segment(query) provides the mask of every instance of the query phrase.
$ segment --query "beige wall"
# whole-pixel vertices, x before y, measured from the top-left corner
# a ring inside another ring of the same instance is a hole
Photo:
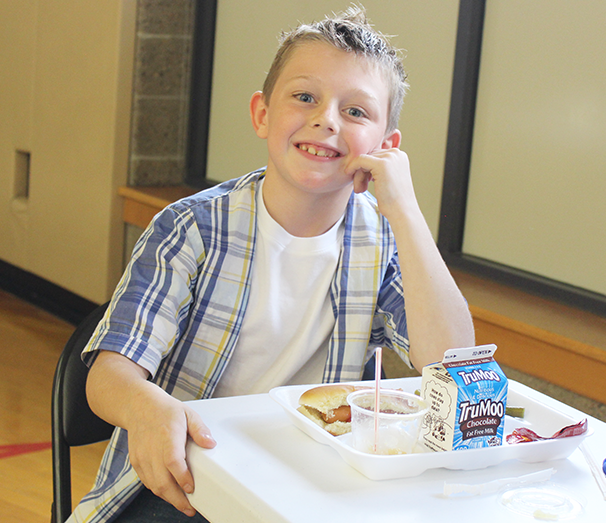
[[[212,100],[208,174],[211,179],[224,180],[238,176],[264,165],[267,161],[265,143],[257,138],[251,127],[248,109],[249,99],[253,92],[260,89],[277,47],[277,36],[281,30],[295,26],[298,21],[310,22],[347,7],[350,2],[343,0],[311,0],[304,2],[297,0],[219,0]],[[364,0],[364,4],[370,19],[381,32],[394,36],[394,45],[406,51],[405,67],[409,75],[410,91],[406,98],[400,122],[403,138],[402,147],[410,156],[415,189],[422,209],[433,232],[437,235],[455,43],[459,0]]]
[[[103,302],[117,282],[121,269],[122,229],[116,186],[125,183],[127,173],[133,45],[135,30],[135,0],[107,0],[99,2],[83,2],[79,0],[21,0],[0,3],[0,154],[0,259],[33,273],[92,301]],[[28,199],[15,197],[15,150],[31,151],[31,169]]]
[[[95,302],[105,300],[120,276],[123,229],[120,219],[120,202],[114,189],[127,180],[131,85],[136,0],[106,0],[102,2],[82,2],[75,0],[26,0],[0,3],[0,68],[3,72],[0,93],[0,259],[31,272]],[[259,89],[276,48],[278,32],[303,20],[310,21],[346,7],[349,2],[279,0],[249,1],[219,0],[219,12],[211,129],[209,177],[220,180],[238,176],[265,163],[265,144],[257,139],[250,126],[247,106],[251,93]],[[402,115],[403,146],[411,157],[417,194],[434,234],[437,229],[458,5],[458,0],[402,0],[398,2],[365,1],[371,20],[385,33],[397,35],[394,43],[407,51],[406,65],[412,86]],[[15,150],[19,149],[32,152],[30,195],[27,201],[14,197]]]
[[[106,299],[120,276],[123,229],[120,217],[121,202],[116,195],[116,187],[126,182],[127,172],[136,0],[105,0],[97,3],[74,0],[24,0],[0,2],[0,258],[93,301]],[[552,140],[565,153],[576,143],[573,177],[559,176],[557,188],[549,171],[541,180],[536,201],[547,202],[569,195],[570,187],[596,185],[588,206],[583,196],[562,199],[567,204],[581,200],[581,213],[570,210],[548,217],[540,232],[532,231],[524,215],[517,212],[521,226],[503,255],[500,227],[511,223],[496,212],[488,197],[497,203],[508,188],[490,184],[487,197],[477,172],[492,172],[495,162],[482,163],[495,149],[498,155],[504,123],[521,113],[512,92],[524,72],[518,58],[529,54],[515,37],[504,47],[491,38],[502,33],[512,38],[509,27],[525,28],[528,23],[540,19],[543,31],[571,29],[563,10],[569,3],[559,0],[563,9],[548,9],[550,0],[538,3],[490,1],[484,57],[492,57],[494,64],[511,63],[504,68],[485,68],[482,73],[478,125],[483,142],[475,142],[476,152],[487,152],[474,157],[466,251],[501,261],[583,286],[603,288],[604,242],[592,241],[602,249],[600,256],[590,253],[579,262],[577,242],[562,266],[577,269],[584,279],[554,269],[554,249],[565,226],[571,241],[603,237],[603,164],[590,166],[585,151],[603,151],[603,107],[593,110],[592,99],[604,101],[603,89],[593,97],[583,95],[584,72],[562,73],[557,77],[576,84],[580,96],[568,99],[567,113],[550,113],[557,121],[549,131],[567,127],[578,135],[593,121],[602,134],[587,132],[582,140],[561,134]],[[243,174],[266,163],[266,145],[252,132],[248,112],[250,94],[260,88],[276,48],[279,30],[343,9],[350,2],[330,0],[219,0],[215,69],[210,132],[209,177],[220,181]],[[399,123],[404,136],[402,148],[409,154],[417,196],[432,231],[437,235],[459,0],[365,0],[370,18],[381,31],[394,36],[395,45],[406,50],[405,64],[411,85]],[[14,197],[15,150],[32,152],[30,195],[27,200]],[[587,30],[578,56],[588,58],[570,63],[596,65],[604,57],[581,53],[597,45]],[[536,263],[523,261],[530,249],[516,247],[521,233],[529,233],[527,245],[541,245]],[[605,16],[599,0],[583,2],[593,16],[594,26]],[[550,16],[528,15],[521,26],[516,11],[538,7]],[[531,77],[549,76],[545,59],[535,60]],[[531,106],[553,107],[539,90]],[[532,132],[529,137],[549,142],[551,134]],[[513,141],[507,147],[518,154],[526,143]],[[603,68],[594,67],[594,79],[604,82]],[[576,217],[582,232],[570,227],[570,218]],[[503,73],[514,82],[509,88],[502,83]],[[552,82],[552,97],[559,93],[559,82]],[[547,56],[559,56],[566,48],[551,52],[548,45]],[[498,179],[508,183],[510,169]],[[578,19],[578,10],[572,10],[569,19]],[[501,102],[509,95],[509,110]],[[598,30],[598,47],[604,44]],[[510,132],[508,139],[521,136]],[[526,128],[532,130],[532,118]]]
[[[603,267],[606,256],[604,198],[606,194],[605,157],[606,71],[604,67],[606,4],[601,0],[570,2],[566,0],[491,0],[487,6],[464,252],[605,294],[606,280]],[[410,155],[413,180],[419,202],[435,238],[438,228],[459,0],[365,0],[368,15],[380,31],[392,35],[396,46],[406,50],[405,66],[411,85],[400,119],[404,150]],[[220,0],[219,5],[211,120],[208,177],[224,181],[266,164],[266,146],[252,131],[247,108],[251,93],[260,88],[277,46],[276,34],[300,21],[309,22],[346,7],[349,2],[329,0],[266,0],[262,1]]]
[[[602,294],[606,294],[606,113],[606,3],[602,0],[571,2],[564,0],[491,0],[487,4],[464,246],[464,252],[482,257]]]

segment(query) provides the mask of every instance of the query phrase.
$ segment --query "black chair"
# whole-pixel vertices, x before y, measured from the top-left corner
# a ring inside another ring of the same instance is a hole
[[[64,523],[72,512],[70,447],[90,444],[109,439],[112,434],[114,427],[101,419],[92,412],[88,404],[85,391],[88,368],[81,360],[81,354],[106,310],[108,302],[93,311],[83,320],[70,337],[59,359],[55,373],[52,397],[52,440],[53,486],[52,523]],[[373,356],[365,366],[363,380],[374,380],[375,360]]]
[[[364,368],[362,377],[362,381],[368,381],[375,380],[376,364],[376,355],[373,355],[366,364]],[[386,379],[385,371],[382,365],[381,372],[381,379]]]
[[[111,437],[114,427],[99,418],[91,411],[86,398],[85,389],[88,367],[81,361],[80,354],[90,338],[108,306],[108,303],[100,306],[89,314],[76,329],[69,339],[59,359],[55,373],[52,396],[52,440],[53,486],[52,523],[64,523],[71,514],[72,510],[70,448],[106,440]]]

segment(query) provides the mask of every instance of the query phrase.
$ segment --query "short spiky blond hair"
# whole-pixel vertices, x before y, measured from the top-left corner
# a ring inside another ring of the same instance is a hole
[[[282,33],[279,47],[263,86],[263,91],[266,103],[270,104],[270,99],[276,82],[286,63],[296,48],[303,43],[317,41],[328,43],[338,49],[365,57],[378,65],[385,75],[389,86],[388,132],[394,131],[397,127],[404,96],[408,87],[406,74],[401,61],[400,52],[391,45],[386,37],[374,29],[369,22],[364,9],[354,5],[342,13],[308,25],[302,24],[292,31]]]

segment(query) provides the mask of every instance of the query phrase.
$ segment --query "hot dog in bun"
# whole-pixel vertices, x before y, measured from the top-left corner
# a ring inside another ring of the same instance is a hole
[[[361,387],[343,384],[334,384],[319,386],[308,390],[301,395],[299,401],[300,406],[297,410],[304,415],[335,436],[347,433],[351,431],[351,412],[350,407],[347,402],[347,397],[350,393],[365,387]]]

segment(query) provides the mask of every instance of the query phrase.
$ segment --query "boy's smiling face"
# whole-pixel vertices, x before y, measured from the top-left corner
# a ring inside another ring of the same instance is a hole
[[[268,104],[261,93],[255,93],[251,101],[251,115],[257,136],[267,139],[269,155],[267,177],[272,177],[285,187],[316,194],[336,192],[340,194],[351,192],[353,173],[347,173],[347,165],[354,157],[399,145],[400,137],[398,130],[386,135],[389,101],[388,86],[380,69],[366,58],[337,49],[325,42],[305,42],[297,47],[287,61],[275,84]]]

